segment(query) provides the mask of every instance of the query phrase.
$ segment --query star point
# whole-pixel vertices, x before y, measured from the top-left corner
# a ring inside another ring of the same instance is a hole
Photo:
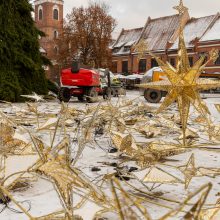
[[[172,7],[179,12],[179,15],[183,15],[188,9],[188,8],[184,6],[183,1],[184,0],[180,0],[180,2],[178,6]]]

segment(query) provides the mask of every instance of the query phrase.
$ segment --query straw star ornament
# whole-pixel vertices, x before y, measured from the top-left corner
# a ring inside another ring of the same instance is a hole
[[[207,107],[201,98],[199,92],[205,90],[214,89],[220,87],[220,81],[215,81],[207,79],[199,79],[200,74],[201,74],[205,67],[211,60],[214,61],[218,58],[218,51],[213,49],[210,53],[210,57],[206,63],[204,64],[205,57],[203,55],[191,68],[190,66],[189,59],[186,48],[184,38],[182,25],[180,23],[179,46],[177,59],[178,59],[177,67],[175,68],[169,63],[164,63],[160,58],[156,57],[153,53],[149,52],[148,53],[155,58],[158,63],[167,76],[168,80],[159,81],[146,84],[142,84],[138,87],[166,91],[168,94],[156,113],[160,113],[172,104],[172,103],[177,102],[178,108],[180,114],[180,118],[182,126],[183,136],[183,145],[186,145],[186,135],[187,123],[189,115],[190,106],[192,105],[201,115],[205,116],[210,113]],[[183,4],[181,0],[178,9],[180,16],[182,15],[182,11],[188,9],[183,9]]]
[[[34,142],[38,152],[41,159],[37,162],[31,171],[35,171],[41,175],[46,177],[54,183],[54,186],[59,196],[66,213],[65,214],[66,219],[70,219],[73,217],[73,213],[72,206],[73,208],[72,193],[72,185],[82,185],[71,168],[70,166],[69,149],[69,139],[67,138],[63,139],[56,147],[52,148],[45,148],[44,143],[40,140],[32,136]]]
[[[64,210],[65,220],[70,220],[75,219],[73,213],[73,189],[77,189],[79,188],[84,190],[86,195],[81,201],[87,201],[84,199],[89,195],[91,200],[98,204],[106,203],[106,198],[103,192],[94,184],[79,170],[71,166],[70,147],[70,138],[68,137],[63,138],[56,146],[50,147],[46,147],[44,143],[39,139],[32,135],[32,139],[40,158],[28,172],[35,172],[41,176],[44,177],[53,183],[55,189],[58,195]]]

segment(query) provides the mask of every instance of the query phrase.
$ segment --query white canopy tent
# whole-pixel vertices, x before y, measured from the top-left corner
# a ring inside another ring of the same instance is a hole
[[[129,75],[124,78],[132,80],[138,79],[142,79],[143,77],[143,75],[135,74],[131,75]]]

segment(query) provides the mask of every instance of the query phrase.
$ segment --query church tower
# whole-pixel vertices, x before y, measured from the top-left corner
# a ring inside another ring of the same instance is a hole
[[[56,64],[56,56],[59,52],[59,48],[56,44],[56,40],[61,34],[63,30],[63,7],[64,1],[62,0],[36,0],[34,1],[35,9],[35,22],[38,29],[42,31],[46,34],[46,37],[43,37],[39,40],[40,42],[41,49],[52,62],[55,66]],[[48,77],[57,81],[58,76],[54,76],[58,74],[59,73],[53,73],[55,70],[55,68],[49,68],[51,69],[47,71]]]

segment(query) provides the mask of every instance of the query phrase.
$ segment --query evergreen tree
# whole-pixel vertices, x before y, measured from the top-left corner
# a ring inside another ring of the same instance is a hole
[[[33,92],[40,94],[46,94],[47,90],[47,82],[44,71],[42,67],[48,60],[40,54],[38,38],[43,35],[35,26],[31,13],[33,9],[28,0],[1,0],[0,3],[0,99],[11,101],[20,101],[20,94],[29,94]]]

